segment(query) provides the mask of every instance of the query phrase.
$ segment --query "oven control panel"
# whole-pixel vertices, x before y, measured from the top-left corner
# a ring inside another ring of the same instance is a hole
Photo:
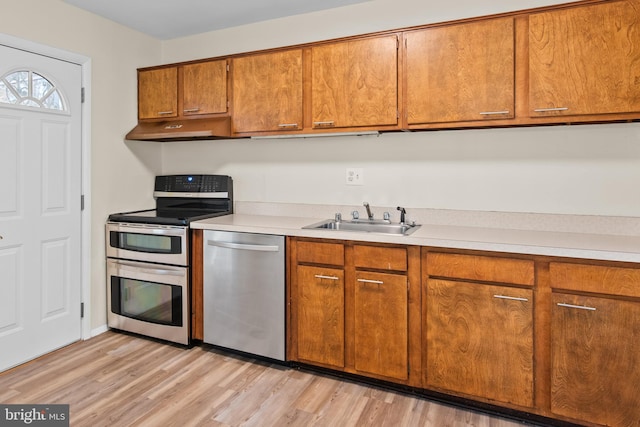
[[[232,189],[232,181],[231,177],[224,175],[164,175],[155,177],[155,192],[169,192],[206,193],[218,193],[222,192],[231,193]]]

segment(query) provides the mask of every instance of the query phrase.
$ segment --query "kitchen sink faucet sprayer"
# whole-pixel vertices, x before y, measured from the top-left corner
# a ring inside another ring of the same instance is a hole
[[[405,224],[405,218],[406,212],[405,208],[397,206],[397,210],[400,211],[400,224]]]

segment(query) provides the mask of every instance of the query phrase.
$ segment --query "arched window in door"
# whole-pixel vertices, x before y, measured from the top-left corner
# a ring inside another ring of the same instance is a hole
[[[21,70],[8,73],[0,78],[0,103],[37,108],[41,108],[60,111],[67,111],[66,103],[60,92],[51,81],[36,72],[29,70]]]

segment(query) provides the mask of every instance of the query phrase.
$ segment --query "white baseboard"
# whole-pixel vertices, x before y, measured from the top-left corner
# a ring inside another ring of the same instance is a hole
[[[90,337],[94,337],[103,333],[107,332],[109,329],[107,325],[105,324],[91,330],[91,332]]]

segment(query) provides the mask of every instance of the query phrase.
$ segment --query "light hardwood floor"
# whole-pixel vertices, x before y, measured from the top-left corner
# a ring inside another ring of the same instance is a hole
[[[121,333],[108,332],[86,341],[77,343],[18,367],[0,374],[0,402],[7,404],[70,404],[71,426],[275,426],[352,426],[515,427],[523,424],[431,402],[421,398],[323,375],[288,368],[221,352],[206,346],[187,349]]]

